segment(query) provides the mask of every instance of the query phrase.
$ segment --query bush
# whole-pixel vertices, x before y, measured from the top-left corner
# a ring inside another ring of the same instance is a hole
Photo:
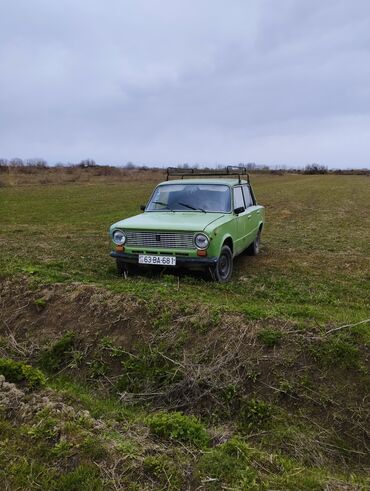
[[[39,370],[35,368],[22,362],[18,362],[11,359],[4,358],[0,358],[0,374],[4,375],[7,381],[14,383],[21,382],[25,382],[29,388],[34,388],[45,385],[46,381],[44,374]]]
[[[192,444],[200,448],[208,446],[209,441],[209,436],[206,430],[196,417],[192,416],[186,416],[179,412],[167,413],[161,412],[150,416],[147,420],[148,426],[155,435],[173,440]]]
[[[328,173],[328,169],[326,166],[314,163],[314,164],[305,165],[304,174],[309,174],[313,175],[318,174],[326,174]]]

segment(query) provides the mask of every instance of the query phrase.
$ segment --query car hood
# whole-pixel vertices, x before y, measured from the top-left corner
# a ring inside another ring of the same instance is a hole
[[[184,212],[146,212],[117,222],[111,226],[110,230],[117,228],[121,229],[140,230],[171,231],[202,231],[209,225],[225,216],[225,214],[221,213]]]

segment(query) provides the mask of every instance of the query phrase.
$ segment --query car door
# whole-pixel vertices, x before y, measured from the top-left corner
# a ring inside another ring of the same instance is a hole
[[[244,250],[248,239],[249,227],[245,204],[244,197],[241,185],[233,187],[233,196],[234,210],[236,226],[236,237],[234,237],[234,248],[235,254],[238,254]],[[236,209],[239,212],[235,213]]]
[[[246,240],[245,247],[247,247],[253,242],[257,235],[258,230],[260,221],[260,207],[255,204],[254,198],[251,192],[249,185],[243,183],[242,187],[246,211]]]

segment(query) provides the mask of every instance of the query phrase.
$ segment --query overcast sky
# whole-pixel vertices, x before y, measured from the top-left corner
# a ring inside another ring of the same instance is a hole
[[[316,162],[334,167],[370,166],[370,0],[52,0],[0,0],[0,157],[44,158],[50,162],[76,162],[89,157],[100,163],[223,163],[256,162],[260,164],[299,165]]]

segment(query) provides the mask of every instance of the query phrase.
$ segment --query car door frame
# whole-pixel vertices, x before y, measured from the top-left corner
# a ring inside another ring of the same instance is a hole
[[[260,206],[257,205],[255,197],[252,189],[250,185],[246,183],[242,183],[242,188],[244,201],[246,208],[246,214],[249,221],[250,228],[250,232],[248,235],[246,247],[248,247],[255,239],[258,233],[259,228],[260,224]],[[245,188],[248,189],[251,199],[251,204],[247,206],[247,202],[245,192]]]
[[[246,248],[249,234],[247,231],[249,229],[248,224],[247,209],[246,211],[245,201],[242,184],[237,184],[232,187],[233,208],[234,220],[236,224],[235,230],[237,234],[237,238],[234,238],[234,255],[238,255]],[[234,210],[238,208],[235,205],[235,189],[241,188],[241,194],[243,202],[244,211],[236,214]]]

